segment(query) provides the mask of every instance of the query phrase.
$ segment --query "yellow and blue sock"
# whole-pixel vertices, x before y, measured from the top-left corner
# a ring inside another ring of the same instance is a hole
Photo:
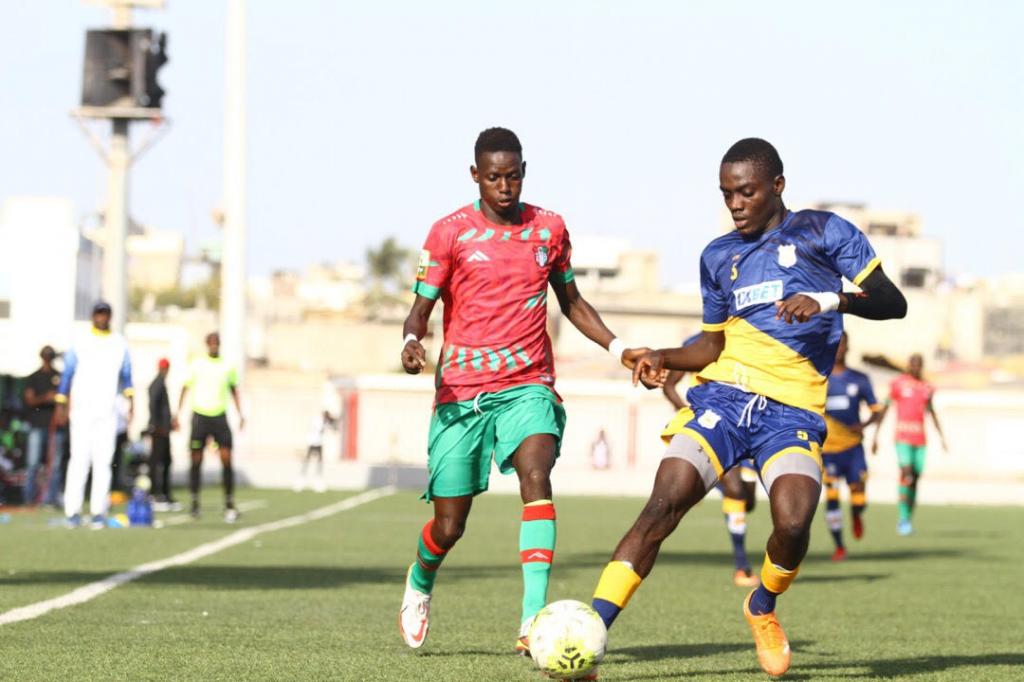
[[[633,569],[632,565],[625,561],[612,561],[604,568],[592,600],[592,607],[601,617],[606,627],[609,629],[621,611],[626,606],[643,579]]]
[[[838,488],[830,483],[826,488],[826,512],[825,516],[828,527],[837,548],[844,548],[842,536],[842,513],[840,507],[840,496]]]
[[[749,571],[750,565],[745,549],[745,538],[747,527],[745,518],[746,512],[746,504],[745,500],[723,496],[722,503],[722,509],[725,516],[727,527],[732,543],[735,569]]]
[[[777,596],[786,591],[799,572],[799,566],[791,570],[783,568],[772,561],[766,552],[761,574],[761,583],[752,594],[749,604],[751,615],[762,615],[773,612],[775,609]]]
[[[448,551],[439,547],[431,537],[431,530],[434,522],[432,518],[424,526],[419,537],[417,553],[417,558],[410,573],[409,582],[414,589],[427,594],[432,593],[437,571]]]
[[[522,620],[524,621],[533,616],[546,604],[547,592],[556,539],[556,519],[555,508],[551,500],[540,500],[524,505],[519,540],[519,546],[524,585],[522,608]]]
[[[866,507],[866,492],[851,492],[850,499],[852,516],[856,518],[861,516]]]

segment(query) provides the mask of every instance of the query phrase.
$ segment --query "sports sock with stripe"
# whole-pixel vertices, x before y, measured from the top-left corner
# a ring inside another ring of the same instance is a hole
[[[844,547],[842,536],[842,513],[840,508],[839,491],[835,485],[829,484],[826,488],[826,521],[836,547],[840,549]]]
[[[606,627],[610,628],[621,611],[628,603],[643,579],[634,571],[631,563],[626,561],[611,561],[605,568],[600,578],[592,600],[592,606],[601,617]]]
[[[902,522],[910,520],[912,513],[912,508],[913,504],[910,485],[908,479],[901,477],[899,487],[899,500],[898,504],[899,516],[899,520]]]
[[[733,548],[734,565],[737,570],[750,571],[750,564],[745,549],[745,540],[747,525],[745,518],[746,512],[746,504],[745,500],[723,496],[722,507]]]
[[[522,605],[522,622],[533,616],[546,604],[548,585],[556,539],[556,519],[555,508],[551,500],[540,500],[526,504],[523,508],[519,540],[519,545],[524,587]]]
[[[761,583],[752,594],[749,604],[751,615],[764,615],[775,610],[777,596],[786,591],[799,572],[799,566],[793,569],[786,569],[774,563],[766,552],[761,574]]]
[[[850,498],[851,506],[851,513],[854,518],[860,517],[866,507],[866,493],[862,492],[851,492]]]
[[[418,541],[417,560],[413,565],[409,577],[409,583],[415,589],[428,595],[432,592],[437,571],[448,551],[439,547],[432,538],[431,531],[434,522],[432,518],[424,525]]]

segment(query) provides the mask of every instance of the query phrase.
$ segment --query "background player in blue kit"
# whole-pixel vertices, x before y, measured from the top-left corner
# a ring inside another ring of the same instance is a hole
[[[825,419],[828,434],[823,447],[824,481],[826,496],[826,520],[836,546],[832,559],[837,562],[846,558],[846,552],[842,537],[842,513],[840,508],[838,483],[841,477],[845,479],[850,492],[851,512],[854,538],[859,539],[863,536],[863,512],[866,506],[866,494],[867,464],[862,443],[865,428],[880,421],[882,407],[877,401],[869,378],[863,373],[846,366],[848,335],[843,331],[837,350],[835,363],[828,382]],[[860,416],[862,403],[871,410],[871,417],[862,424]]]
[[[592,604],[609,627],[652,569],[662,542],[671,534],[687,511],[707,494],[724,473],[749,456],[754,458],[769,496],[773,525],[761,573],[761,584],[746,599],[742,608],[753,635],[761,668],[774,677],[785,673],[790,664],[790,644],[775,614],[776,598],[794,581],[809,544],[810,528],[821,491],[821,462],[827,382],[842,329],[839,313],[874,319],[902,318],[906,313],[906,299],[884,273],[866,236],[849,222],[830,212],[809,210],[790,212],[783,203],[783,164],[774,146],[763,140],[749,137],[734,144],[723,157],[719,174],[720,188],[736,229],[710,242],[700,258],[704,334],[688,347],[657,350],[641,356],[634,368],[634,380],[660,381],[664,370],[696,371],[701,384],[686,393],[691,405],[661,461],[649,501],[615,550],[598,583]],[[859,294],[842,293],[843,276],[862,288]]]

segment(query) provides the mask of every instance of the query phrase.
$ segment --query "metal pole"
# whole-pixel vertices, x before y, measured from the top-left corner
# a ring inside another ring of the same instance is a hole
[[[227,4],[224,157],[224,211],[220,306],[222,354],[242,375],[245,364],[246,286],[246,56],[245,0],[228,0]]]
[[[112,122],[112,133],[108,157],[109,169],[108,192],[104,223],[103,264],[103,295],[113,308],[111,328],[123,334],[128,313],[126,283],[126,242],[128,231],[128,172],[130,164],[129,133],[129,120],[114,118]]]

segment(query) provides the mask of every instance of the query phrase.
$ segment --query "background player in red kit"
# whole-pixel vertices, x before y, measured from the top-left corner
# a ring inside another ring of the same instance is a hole
[[[890,387],[890,393],[879,419],[879,425],[886,415],[891,404],[895,402],[897,417],[895,444],[900,469],[899,498],[899,520],[897,530],[900,535],[909,535],[913,532],[912,517],[916,499],[916,489],[926,461],[925,412],[930,413],[944,450],[948,450],[943,432],[932,403],[935,388],[923,378],[923,358],[919,353],[910,356],[908,372],[894,379]],[[879,428],[875,433],[873,452],[877,453]]]
[[[528,652],[527,632],[534,615],[544,606],[555,541],[555,512],[549,475],[558,456],[566,414],[554,389],[555,375],[551,342],[546,330],[546,295],[550,283],[562,312],[576,328],[629,367],[639,352],[627,351],[578,292],[570,262],[571,244],[563,219],[554,213],[519,201],[526,167],[518,137],[505,128],[483,130],[476,142],[472,176],[481,198],[435,223],[425,241],[413,290],[417,296],[404,326],[403,366],[408,373],[419,373],[427,362],[421,341],[437,298],[444,302],[444,340],[436,371],[436,396],[428,443],[429,483],[424,497],[434,505],[434,516],[421,530],[415,563],[409,569],[399,621],[402,637],[411,648],[421,647],[428,633],[430,600],[436,574],[446,554],[462,536],[474,496],[487,490],[492,457],[502,473],[517,472],[523,505],[519,547],[524,581],[524,591],[517,652]]]

